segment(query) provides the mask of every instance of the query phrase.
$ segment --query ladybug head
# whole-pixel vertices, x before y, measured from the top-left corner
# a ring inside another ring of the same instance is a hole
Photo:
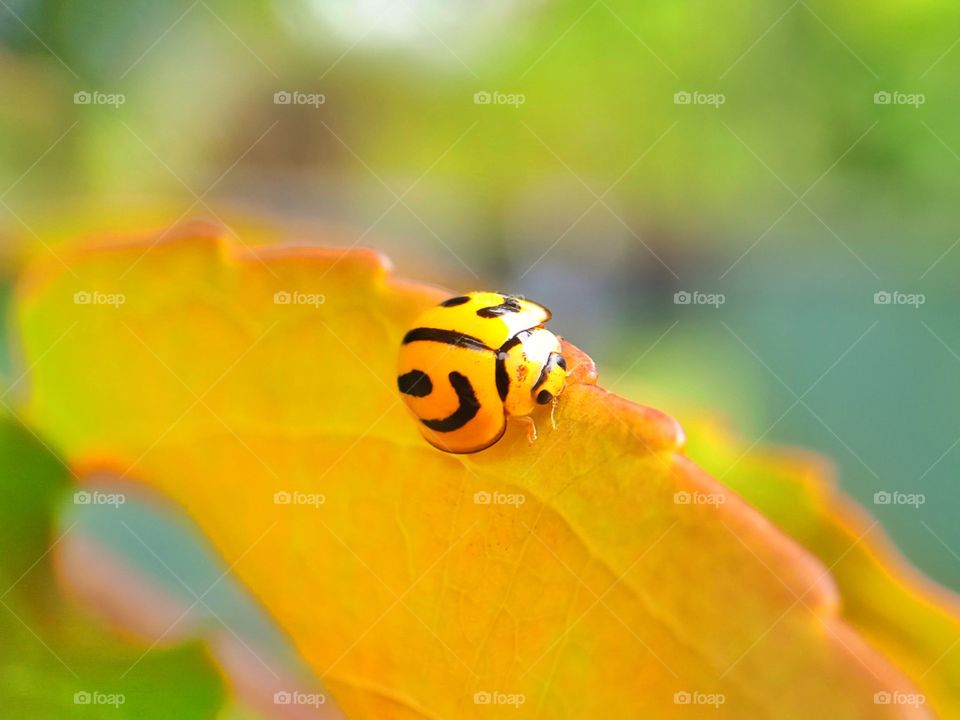
[[[549,356],[539,379],[532,389],[532,395],[536,403],[543,405],[550,403],[563,389],[566,379],[566,362],[560,353],[552,352]]]

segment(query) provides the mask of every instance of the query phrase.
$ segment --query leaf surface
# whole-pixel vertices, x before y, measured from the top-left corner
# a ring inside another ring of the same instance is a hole
[[[877,522],[835,486],[833,465],[812,453],[784,448],[761,447],[754,450],[721,423],[701,413],[687,424],[690,435],[690,453],[708,469],[725,477],[725,482],[830,568],[842,598],[841,616],[864,637],[891,657],[916,681],[929,705],[941,718],[960,715],[960,599],[919,574],[898,552]]]
[[[69,491],[68,473],[57,458],[26,429],[7,416],[0,416],[0,546],[4,549],[0,555],[0,702],[4,717],[55,720],[63,718],[112,718],[116,720],[161,720],[172,717],[188,720],[205,720],[216,717],[226,702],[223,681],[207,652],[199,642],[150,650],[115,636],[62,593],[56,581],[51,560],[58,544],[72,529],[56,530],[52,516]]]
[[[685,457],[681,427],[669,416],[612,395],[593,383],[590,360],[568,345],[576,380],[563,393],[554,430],[545,412],[535,416],[541,437],[531,446],[524,425],[512,422],[501,442],[476,456],[449,456],[425,444],[395,393],[396,352],[401,338],[418,314],[448,294],[441,290],[394,279],[382,258],[371,251],[273,247],[251,250],[225,240],[215,228],[193,224],[167,234],[104,245],[37,268],[20,285],[16,314],[31,385],[26,416],[82,470],[110,468],[168,494],[193,515],[240,578],[261,598],[351,718],[619,718],[692,716],[886,718],[929,717],[924,706],[874,703],[875,692],[917,693],[914,684],[840,618],[835,583],[822,563]],[[99,293],[115,302],[75,304],[75,293]],[[562,317],[550,325],[562,334]]]

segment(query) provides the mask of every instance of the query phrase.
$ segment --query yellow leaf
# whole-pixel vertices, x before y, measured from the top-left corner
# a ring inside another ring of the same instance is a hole
[[[834,486],[832,465],[811,453],[764,447],[747,452],[746,444],[717,421],[701,415],[687,425],[691,438],[690,453],[709,470],[725,474],[725,482],[829,566],[843,600],[842,617],[878,649],[896,659],[898,664],[919,685],[928,705],[936,709],[940,717],[960,717],[960,636],[960,603],[956,596],[922,577],[895,549],[877,522]]]
[[[895,666],[840,618],[835,584],[819,561],[683,456],[683,432],[669,416],[621,399],[588,382],[574,383],[562,394],[556,430],[538,413],[540,439],[530,446],[524,426],[512,425],[500,443],[477,455],[449,456],[425,444],[395,392],[396,354],[401,337],[416,316],[446,293],[390,277],[383,259],[371,251],[270,248],[251,251],[225,240],[213,228],[193,225],[155,242],[151,238],[80,252],[37,268],[19,287],[17,311],[31,387],[26,416],[82,470],[108,467],[166,493],[194,516],[237,575],[260,597],[351,718],[660,718],[685,713],[715,718],[927,718],[921,704],[875,703],[876,692],[907,699],[918,690]],[[580,358],[579,378],[589,381],[591,368]],[[550,324],[562,334],[563,317]]]

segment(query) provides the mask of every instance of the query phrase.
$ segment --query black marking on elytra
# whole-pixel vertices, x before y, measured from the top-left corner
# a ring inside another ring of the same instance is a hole
[[[561,356],[557,360],[556,364],[562,369],[566,371],[567,367],[566,359]]]
[[[435,419],[422,419],[421,422],[427,427],[437,432],[450,432],[460,429],[473,419],[479,411],[480,405],[472,385],[467,377],[453,370],[448,376],[450,383],[458,398],[458,407],[454,412],[445,418]]]
[[[471,299],[467,296],[463,295],[450,298],[440,303],[440,306],[445,307],[453,307],[461,305],[467,303]]]
[[[553,399],[553,395],[547,390],[541,390],[536,397],[536,403],[543,405],[549,403]]]
[[[404,336],[402,344],[406,345],[413,342],[424,341],[437,342],[471,350],[490,351],[494,350],[477,338],[456,331],[434,328],[421,327],[411,330]]]
[[[507,340],[498,350],[497,355],[495,374],[496,387],[501,401],[505,401],[509,391],[510,382],[510,378],[506,368],[506,361],[509,350],[522,343],[522,339],[521,335],[525,335],[526,333],[521,332]]]
[[[479,317],[486,318],[495,318],[510,313],[518,313],[522,309],[518,298],[510,295],[504,295],[502,304],[479,309],[475,312]]]
[[[430,395],[433,389],[430,376],[417,368],[398,377],[397,381],[398,387],[401,393],[415,397],[424,397]]]
[[[509,392],[510,382],[509,374],[506,369],[506,353],[500,352],[497,357],[495,371],[495,379],[497,391],[501,401],[505,401]]]

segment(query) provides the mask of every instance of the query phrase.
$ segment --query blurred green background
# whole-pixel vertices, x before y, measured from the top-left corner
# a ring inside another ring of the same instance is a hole
[[[611,389],[683,416],[701,409],[722,412],[750,444],[756,440],[815,448],[837,463],[841,485],[878,517],[913,563],[939,582],[960,590],[960,380],[957,179],[960,174],[960,94],[960,6],[947,0],[720,2],[581,0],[458,3],[433,0],[120,2],[3,0],[0,4],[0,256],[7,285],[29,253],[52,253],[68,231],[194,217],[229,220],[240,214],[277,219],[304,230],[293,239],[321,242],[312,225],[338,227],[391,256],[401,274],[461,289],[490,287],[524,293],[553,308],[555,328],[592,355]],[[875,504],[881,491],[924,494],[922,506]],[[877,293],[893,293],[890,304],[877,304]],[[913,305],[894,293],[923,295]]]

